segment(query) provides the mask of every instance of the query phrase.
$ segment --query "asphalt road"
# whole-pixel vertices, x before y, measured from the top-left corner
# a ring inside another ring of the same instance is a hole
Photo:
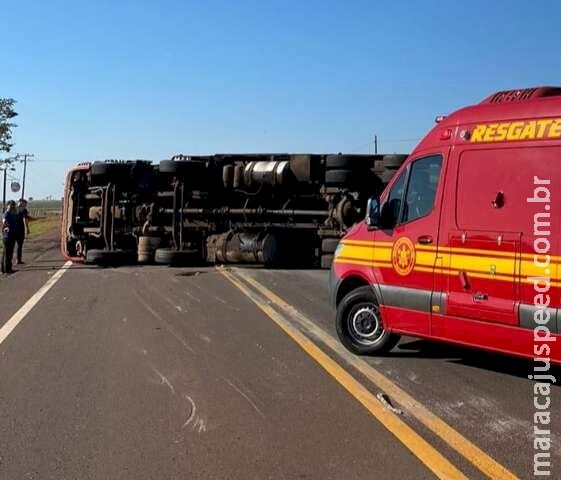
[[[441,471],[442,459],[468,478],[490,478],[469,453],[470,444],[481,450],[477,457],[501,474],[495,478],[531,478],[533,474],[533,383],[526,378],[534,369],[530,362],[405,338],[389,357],[360,359],[333,349],[333,313],[327,303],[327,271],[236,269],[223,272],[214,268],[175,269],[153,266],[106,269],[76,265],[56,274],[64,263],[59,256],[54,235],[31,246],[27,257],[30,263],[14,275],[0,280],[0,327],[20,321],[0,343],[0,479],[394,479],[455,478]],[[553,478],[561,476],[560,416],[561,389],[552,388]],[[22,317],[21,307],[49,280],[52,288]],[[408,407],[399,391],[415,399],[426,411]],[[428,412],[449,427],[453,433],[435,427],[428,420]],[[382,391],[398,410],[376,398]],[[454,433],[464,440],[454,444]],[[379,388],[387,380],[388,391]]]

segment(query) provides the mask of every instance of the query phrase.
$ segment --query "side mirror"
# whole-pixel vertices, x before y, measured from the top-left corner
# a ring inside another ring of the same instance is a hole
[[[380,220],[380,204],[379,199],[375,197],[370,197],[367,202],[366,213],[366,223],[369,228],[374,228],[379,226]]]

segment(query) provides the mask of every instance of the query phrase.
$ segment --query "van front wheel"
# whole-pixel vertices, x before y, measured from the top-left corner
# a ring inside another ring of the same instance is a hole
[[[358,355],[383,354],[390,351],[398,342],[400,337],[385,330],[376,298],[370,286],[363,286],[352,291],[344,297],[337,309],[336,322],[336,329],[340,340],[348,350]]]

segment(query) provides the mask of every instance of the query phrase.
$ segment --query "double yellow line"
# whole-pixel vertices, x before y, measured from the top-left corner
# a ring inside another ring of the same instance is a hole
[[[429,410],[362,359],[347,352],[341,344],[280,297],[240,270],[230,271],[218,269],[228,280],[250,299],[310,356],[357,400],[388,430],[398,439],[428,468],[439,478],[448,480],[467,478],[463,473],[412,428],[394,413],[389,410],[364,386],[282,315],[278,309],[304,329],[310,335],[321,342],[346,361],[394,400],[406,411],[489,478],[499,480],[512,480],[517,478],[515,475]]]

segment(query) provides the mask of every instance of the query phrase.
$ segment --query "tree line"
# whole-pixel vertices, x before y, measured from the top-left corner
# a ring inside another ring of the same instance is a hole
[[[11,143],[12,135],[12,129],[18,126],[10,121],[18,115],[14,108],[16,101],[11,98],[0,98],[0,151],[9,152],[14,143]]]

